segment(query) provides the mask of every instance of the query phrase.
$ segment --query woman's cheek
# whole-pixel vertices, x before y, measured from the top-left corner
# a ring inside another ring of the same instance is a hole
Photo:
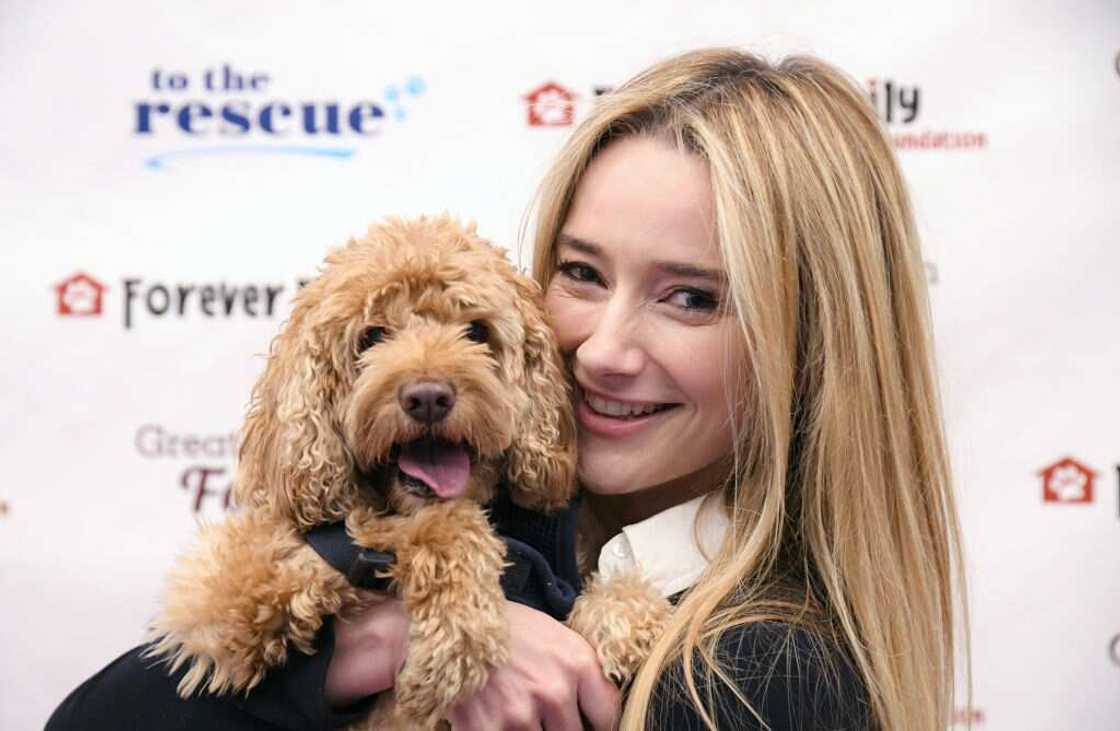
[[[562,351],[567,352],[574,350],[589,334],[594,322],[594,304],[587,299],[583,299],[561,289],[550,287],[546,296],[545,305]]]

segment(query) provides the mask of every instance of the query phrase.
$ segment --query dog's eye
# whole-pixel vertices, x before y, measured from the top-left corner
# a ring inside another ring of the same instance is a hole
[[[488,326],[481,321],[475,320],[468,325],[467,333],[467,337],[471,340],[477,343],[485,343],[489,340],[490,334],[490,330]]]
[[[359,353],[363,352],[383,340],[386,334],[385,327],[375,326],[366,329],[362,334],[358,347]]]

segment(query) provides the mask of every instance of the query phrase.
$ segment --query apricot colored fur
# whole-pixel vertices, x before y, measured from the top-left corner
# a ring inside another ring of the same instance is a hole
[[[557,346],[542,314],[539,287],[510,266],[503,253],[447,217],[387,221],[328,256],[321,275],[297,294],[291,317],[273,343],[266,368],[255,387],[244,429],[234,494],[239,510],[225,522],[203,528],[196,549],[181,558],[169,577],[160,614],[152,623],[150,655],[166,660],[171,671],[186,666],[179,694],[247,692],[294,650],[311,654],[324,616],[349,612],[372,600],[319,558],[301,534],[318,524],[342,520],[358,545],[396,553],[392,579],[411,616],[409,653],[394,689],[360,728],[432,728],[458,698],[483,686],[491,668],[507,660],[508,642],[500,583],[505,548],[491,529],[481,506],[505,484],[516,503],[541,510],[569,502],[575,482],[574,428],[569,397]],[[443,501],[404,490],[390,461],[393,447],[425,436],[469,444],[472,471],[463,497]],[[445,420],[425,425],[407,416],[397,398],[401,386],[418,379],[451,383],[457,401]],[[491,335],[484,344],[465,337],[471,321],[485,321]],[[384,342],[362,350],[363,333],[372,327],[385,328]]]
[[[568,626],[586,639],[595,649],[604,673],[617,684],[624,687],[635,675],[667,620],[672,608],[668,601],[659,595],[649,582],[638,573],[629,573],[610,577],[594,576],[577,600],[567,621]]]
[[[151,624],[149,655],[167,661],[170,672],[186,666],[179,694],[249,692],[293,650],[310,654],[325,616],[351,613],[377,597],[356,590],[306,544],[302,533],[322,523],[344,520],[350,535],[361,546],[396,553],[392,579],[410,614],[409,654],[394,687],[356,729],[433,729],[452,704],[485,684],[490,669],[508,660],[508,638],[500,581],[505,551],[481,508],[503,484],[521,506],[545,510],[568,504],[575,484],[574,421],[560,354],[542,312],[539,286],[514,270],[501,251],[446,216],[406,221],[392,219],[328,255],[321,275],[296,295],[292,315],[272,344],[266,369],[254,388],[245,426],[234,493],[238,511],[223,523],[203,527],[197,547],[180,559],[168,578],[161,612]],[[636,576],[623,581],[595,582],[579,601],[569,623],[595,646],[607,672],[619,683],[627,682],[641,661],[669,606]],[[387,464],[393,447],[425,435],[471,445],[473,455],[466,496],[446,501],[422,498],[399,489]],[[446,420],[423,426],[403,413],[396,394],[414,379],[437,379],[453,384],[457,400]],[[488,343],[476,343],[464,337],[470,321],[484,320],[491,331]],[[385,328],[385,341],[363,351],[359,344],[369,327]]]

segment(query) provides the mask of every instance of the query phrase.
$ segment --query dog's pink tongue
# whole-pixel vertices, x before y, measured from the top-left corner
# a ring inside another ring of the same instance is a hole
[[[401,470],[409,475],[426,483],[438,497],[446,499],[458,497],[464,494],[470,471],[470,461],[466,448],[461,444],[454,444],[435,442],[417,441],[403,447],[398,460],[398,465]]]

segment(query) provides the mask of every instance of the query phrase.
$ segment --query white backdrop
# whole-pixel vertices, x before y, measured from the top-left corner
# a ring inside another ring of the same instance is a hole
[[[914,191],[931,284],[950,439],[966,537],[973,612],[974,701],[957,712],[979,729],[1115,729],[1120,727],[1120,366],[1117,207],[1120,202],[1120,7],[1114,2],[861,3],[670,2],[528,4],[319,2],[72,2],[1,0],[0,19],[0,247],[6,283],[0,290],[5,325],[0,370],[5,417],[0,424],[0,729],[37,729],[69,690],[140,639],[165,572],[202,517],[218,517],[234,465],[233,447],[250,388],[300,278],[312,276],[324,252],[383,215],[443,211],[478,220],[482,232],[516,251],[532,194],[552,155],[602,87],[614,85],[665,55],[704,45],[736,45],[770,55],[811,52],[842,66],[873,94]],[[303,106],[313,106],[312,132],[304,129]]]

